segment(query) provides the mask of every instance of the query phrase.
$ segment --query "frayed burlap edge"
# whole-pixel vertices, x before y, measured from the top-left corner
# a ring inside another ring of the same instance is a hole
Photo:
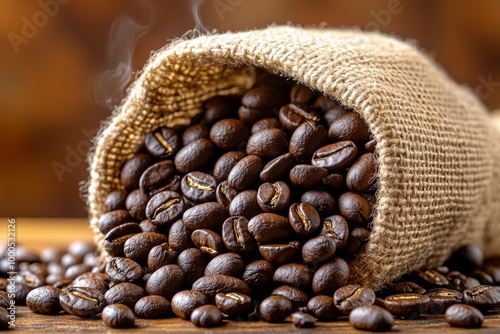
[[[88,206],[96,243],[104,257],[103,237],[97,227],[97,219],[103,212],[103,202],[108,192],[120,188],[119,173],[121,164],[130,157],[147,132],[158,126],[184,124],[199,111],[202,100],[216,94],[239,93],[249,88],[254,80],[253,66],[257,66],[299,81],[337,100],[360,113],[366,120],[377,142],[379,183],[378,198],[371,237],[363,253],[352,262],[353,280],[377,289],[412,270],[441,264],[452,251],[467,243],[477,243],[489,254],[500,253],[500,245],[491,238],[500,233],[496,212],[499,208],[499,178],[497,167],[500,160],[499,135],[494,129],[483,105],[467,90],[458,86],[430,59],[410,44],[379,34],[348,30],[295,28],[290,26],[275,26],[266,29],[201,37],[168,45],[154,54],[128,92],[128,96],[96,139],[95,150],[91,161],[88,194]]]

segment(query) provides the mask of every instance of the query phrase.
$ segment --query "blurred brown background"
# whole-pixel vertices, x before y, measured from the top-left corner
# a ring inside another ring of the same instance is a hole
[[[119,102],[130,72],[140,70],[151,52],[196,26],[191,2],[178,0],[155,1],[111,0],[1,0],[0,5],[0,155],[0,216],[23,217],[86,217],[85,205],[79,196],[79,183],[87,178],[87,164],[85,160],[90,141],[102,121],[107,118],[113,105]],[[415,40],[447,70],[453,78],[472,88],[490,109],[500,108],[500,0],[371,0],[336,0],[206,0],[197,2],[201,20],[205,26],[220,31],[262,27],[272,23],[296,23],[304,25],[317,25],[323,22],[334,27],[355,26],[364,29],[375,29]]]

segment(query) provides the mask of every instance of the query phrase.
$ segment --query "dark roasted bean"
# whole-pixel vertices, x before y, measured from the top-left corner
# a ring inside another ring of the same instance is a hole
[[[164,226],[170,226],[178,219],[182,216],[182,213],[184,204],[182,198],[178,193],[171,191],[166,190],[155,195],[151,198],[147,204],[145,211],[147,218],[149,218],[153,224],[161,227]]]
[[[182,142],[183,146],[185,146],[194,141],[202,138],[209,139],[210,129],[205,123],[199,123],[189,127],[185,130],[184,131],[182,135]]]
[[[305,291],[301,290],[297,287],[288,285],[283,285],[271,291],[271,295],[276,296],[282,296],[288,298],[292,303],[294,308],[302,307],[306,306],[309,299],[308,295]]]
[[[146,219],[145,209],[148,203],[149,198],[140,191],[140,189],[136,189],[130,193],[127,197],[126,202],[126,207],[131,216],[136,220],[141,221]]]
[[[111,230],[105,235],[103,244],[106,251],[109,255],[114,256],[124,256],[123,249],[125,243],[129,238],[138,233],[142,233],[142,230],[138,223],[126,223],[116,227]]]
[[[436,314],[443,314],[448,307],[454,304],[461,303],[462,299],[462,295],[460,292],[448,289],[441,288],[431,289],[424,294],[430,298],[430,303],[428,308],[427,313]]]
[[[376,296],[374,292],[370,288],[364,287],[356,284],[352,284],[341,287],[335,291],[334,296],[334,303],[338,310],[345,314],[349,314],[352,310],[359,306],[372,305],[375,301]]]
[[[97,289],[103,294],[109,289],[109,285],[107,281],[100,278],[94,277],[89,277],[87,278],[78,278],[73,281],[72,286],[75,287],[88,287]]]
[[[291,194],[290,190],[288,186],[284,181],[278,181],[274,183],[263,183],[259,188],[257,194],[257,200],[258,204],[262,210],[266,212],[277,213],[283,212],[287,210],[291,200]]]
[[[159,232],[159,227],[151,223],[152,222],[148,219],[146,219],[140,222],[139,225],[140,227],[142,232]]]
[[[315,208],[311,204],[307,203],[295,203],[290,206],[288,215],[290,224],[294,231],[299,234],[307,236],[313,234],[317,231],[321,224],[321,220],[319,215]]]
[[[237,190],[230,186],[227,180],[225,180],[218,185],[216,189],[216,199],[218,203],[222,205],[225,209],[229,210],[230,205],[233,200],[239,193]]]
[[[308,88],[308,87],[301,84],[296,84],[291,88],[290,93],[290,99],[292,103],[303,104],[308,104],[312,102],[316,97],[318,94],[318,92],[312,90]]]
[[[342,216],[347,219],[350,223],[354,224],[360,227],[366,227],[371,220],[371,209],[370,205],[366,199],[362,196],[358,194],[352,192],[348,192],[341,195],[338,200],[338,204],[339,210]]]
[[[168,300],[161,296],[157,295],[149,295],[145,296],[138,300],[134,306],[134,312],[137,317],[142,318],[150,319],[157,318],[164,318],[168,316],[170,312],[171,308],[171,304]]]
[[[310,269],[306,266],[302,264],[296,263],[289,263],[278,267],[274,273],[273,280],[279,283],[286,284],[294,286],[303,287],[307,286],[311,283],[312,277],[312,273]]]
[[[481,285],[476,287],[468,288],[462,292],[463,296],[463,301],[468,304],[484,312],[499,306],[500,304],[500,286],[491,286]]]
[[[22,271],[18,272],[15,278],[15,282],[18,283],[26,285],[27,287],[31,289],[40,287],[45,284],[43,275],[40,275],[32,272],[28,270],[20,270]]]
[[[240,277],[245,265],[243,258],[239,255],[235,253],[224,253],[213,258],[206,266],[204,274],[207,275],[212,275],[219,274],[237,277]]]
[[[54,287],[50,286],[42,286],[44,287],[39,287],[29,292],[26,298],[26,304],[30,310],[36,313],[43,314],[56,314],[63,310],[59,302],[59,298],[60,290]]]
[[[347,222],[342,216],[338,215],[334,215],[326,218],[323,222],[322,228],[320,234],[332,238],[336,246],[336,249],[339,250],[343,248],[347,242],[349,237],[349,227]]]
[[[124,253],[126,257],[135,261],[141,264],[146,264],[150,250],[155,246],[167,242],[167,238],[164,234],[151,232],[143,232],[136,234],[128,239],[127,240],[124,245]]]
[[[235,292],[229,292],[227,293],[217,293],[215,296],[215,303],[219,310],[225,314],[229,316],[237,316],[246,314],[249,310],[252,305],[252,301],[249,296],[241,293]]]
[[[373,153],[365,153],[356,160],[350,168],[346,176],[346,182],[349,189],[353,191],[362,192],[367,191],[372,188],[376,179],[376,172],[375,157]]]
[[[215,123],[210,130],[210,140],[219,148],[223,150],[229,151],[238,149],[240,145],[244,142],[246,138],[249,133],[248,127],[241,121],[237,119],[224,119]]]
[[[192,230],[201,229],[207,229],[215,231],[220,231],[223,223],[227,217],[226,209],[222,205],[217,202],[209,202],[205,203],[199,204],[185,211],[183,215],[183,222],[186,227]]]
[[[240,104],[240,97],[233,95],[217,95],[208,99],[203,102],[204,116],[203,121],[208,124],[212,124],[220,120],[225,118],[236,117],[238,108]]]
[[[350,276],[350,270],[349,266],[345,260],[341,258],[335,258],[331,261],[326,263],[317,269],[313,276],[312,285],[313,292],[317,295],[332,295],[339,288],[348,284]]]
[[[392,326],[394,322],[393,316],[386,310],[378,306],[374,305],[367,305],[358,307],[351,311],[349,315],[349,321],[351,325],[355,328],[360,330],[375,331],[389,331]]]
[[[194,243],[192,242],[191,237],[192,230],[185,226],[182,220],[178,220],[170,227],[168,237],[168,243],[171,248],[176,251],[180,252],[188,248],[194,247]]]
[[[198,291],[192,290],[184,290],[175,294],[172,298],[171,303],[172,311],[179,317],[183,319],[189,319],[193,311],[200,306],[208,304],[209,302],[206,296],[202,293]]]
[[[272,282],[273,275],[274,273],[274,269],[271,263],[265,260],[257,260],[248,264],[245,268],[243,272],[242,277],[243,281],[249,285],[253,289],[258,289],[267,288]]]
[[[209,260],[200,249],[196,248],[188,248],[180,253],[177,259],[177,265],[183,269],[185,276],[186,286],[190,286],[198,279],[203,276],[205,268],[209,261]]]
[[[330,174],[328,175],[322,179],[322,184],[324,185],[330,189],[335,191],[340,192],[346,189],[345,178],[342,174]]]
[[[310,299],[307,304],[307,308],[318,320],[323,321],[330,321],[334,320],[338,317],[339,313],[334,304],[333,298],[329,296],[323,295],[317,295]]]
[[[9,328],[9,324],[11,321],[10,315],[8,311],[6,309],[0,308],[0,330],[5,330]]]
[[[113,286],[106,292],[104,296],[106,301],[108,305],[115,304],[122,304],[127,306],[133,308],[136,302],[140,299],[146,295],[144,289],[139,286],[132,283],[124,282]]]
[[[366,150],[373,153],[374,151],[375,153],[376,146],[376,142],[373,138],[372,140],[368,141],[365,145]]]
[[[112,211],[103,214],[100,217],[97,224],[100,231],[105,236],[109,231],[118,226],[134,220],[126,210],[116,210]]]
[[[185,277],[183,269],[179,266],[174,264],[170,264],[160,268],[153,273],[148,280],[146,284],[146,293],[154,295],[160,295],[168,299],[172,298],[173,295],[182,290],[185,282]]]
[[[209,140],[204,138],[202,138],[192,142],[180,149],[178,153],[175,156],[174,161],[175,167],[180,173],[184,174],[188,173],[192,171],[203,170],[204,167],[206,167],[212,158],[215,149],[215,145]]]
[[[121,304],[113,304],[105,307],[102,312],[102,320],[105,325],[112,328],[129,328],[134,326],[135,321],[135,317],[133,311],[128,306]]]
[[[273,111],[286,103],[286,98],[277,90],[271,87],[262,86],[260,87],[254,88],[244,94],[241,101],[242,105],[238,111],[239,118],[243,121],[250,124],[264,118],[273,117]]]
[[[152,155],[161,159],[168,158],[175,155],[179,150],[181,146],[181,140],[174,129],[169,128],[165,127],[161,127],[147,134],[145,140],[145,144],[147,149]]]
[[[210,230],[206,229],[198,229],[192,232],[191,238],[196,247],[197,247],[204,253],[208,255],[213,258],[219,255],[223,250],[224,245],[221,237],[216,233]]]
[[[460,270],[461,272],[468,273],[474,270],[479,268],[482,264],[484,259],[484,255],[482,249],[475,245],[465,245],[460,248],[454,252],[446,262],[447,266],[453,269]]]
[[[264,213],[256,216],[251,219],[248,224],[248,229],[258,243],[267,243],[279,241],[289,238],[293,235],[293,230],[288,219],[280,215],[275,214],[271,213]]]
[[[280,322],[285,320],[292,312],[293,305],[290,300],[282,296],[270,296],[263,300],[260,305],[260,312],[264,320],[271,322]]]
[[[251,129],[251,134],[267,129],[278,128],[282,127],[281,126],[281,124],[278,119],[274,118],[264,118],[254,123]]]
[[[424,270],[415,272],[417,276],[424,285],[435,287],[443,287],[448,285],[448,279],[437,271],[431,269],[429,270]]]
[[[149,271],[153,272],[165,265],[175,263],[178,253],[172,249],[170,247],[168,243],[162,243],[162,244],[152,247],[148,255],[148,259],[147,263]]]
[[[482,285],[494,285],[494,281],[492,277],[485,272],[480,270],[476,270],[470,274],[470,277],[472,277],[476,279]]]
[[[290,315],[290,318],[295,327],[300,328],[310,328],[315,326],[316,320],[313,316],[307,313],[301,312],[295,312]]]
[[[195,309],[191,314],[190,321],[198,327],[213,327],[218,326],[222,324],[223,318],[221,311],[217,307],[213,305],[204,305]]]
[[[289,177],[292,184],[298,187],[307,188],[311,188],[316,186],[320,184],[322,180],[329,172],[324,168],[318,167],[312,165],[304,164],[300,164],[295,166],[290,170]]]
[[[394,315],[398,317],[407,318],[414,318],[425,312],[428,308],[430,304],[430,298],[425,295],[409,293],[399,294],[390,296],[384,299],[384,307]]]
[[[327,260],[333,257],[335,253],[336,249],[336,245],[334,239],[330,237],[326,236],[319,236],[309,240],[303,245],[302,250],[302,258],[305,264],[316,264]]]
[[[323,146],[328,137],[325,128],[321,125],[319,125],[312,121],[306,121],[299,126],[293,133],[290,139],[289,150],[296,158],[300,162],[308,162],[316,150]]]
[[[142,174],[151,164],[153,160],[152,156],[149,154],[139,154],[128,160],[123,164],[120,174],[120,179],[121,183],[126,189],[130,191],[139,188],[139,181]]]
[[[370,235],[370,231],[364,228],[361,227],[353,229],[350,233],[346,244],[343,249],[343,251],[346,257],[350,258],[361,252],[364,246],[368,240]]]
[[[339,117],[331,123],[328,130],[328,134],[330,138],[334,141],[343,141],[347,140],[355,142],[356,144],[363,145],[370,140],[370,133],[368,127],[365,122],[359,114],[353,111],[349,111]]]
[[[263,159],[268,160],[273,159],[287,152],[288,146],[288,142],[286,134],[282,130],[273,128],[271,129],[265,129],[255,133],[251,135],[247,142],[246,149],[246,153],[249,155],[254,155],[258,156]]]
[[[256,244],[255,240],[251,234],[248,229],[248,219],[242,216],[232,216],[227,219],[223,224],[222,231],[222,238],[225,245],[227,249],[233,252],[240,252],[249,253],[255,248]]]
[[[331,172],[336,172],[341,171],[345,168],[349,166],[355,159],[358,152],[356,144],[351,141],[340,141],[335,143],[324,146],[315,151],[311,160],[312,165],[319,167],[325,168]]]
[[[221,182],[227,179],[231,170],[236,164],[240,160],[246,155],[242,152],[236,151],[231,151],[222,155],[216,162],[214,166],[213,175],[217,181]]]
[[[400,282],[395,284],[392,289],[398,294],[409,293],[424,294],[426,293],[426,289],[415,283],[413,282],[407,281],[405,282]]]
[[[262,257],[266,260],[275,264],[279,265],[291,262],[299,256],[300,252],[300,243],[296,241],[284,244],[268,244],[259,246],[259,251]]]
[[[266,164],[263,168],[260,174],[260,179],[265,182],[275,182],[281,180],[287,179],[289,175],[290,170],[297,164],[297,162],[293,154],[287,153],[277,157]]]
[[[228,176],[228,182],[230,186],[238,190],[243,190],[252,187],[259,177],[259,175],[264,165],[261,158],[256,155],[247,155],[247,156],[238,161],[235,165],[231,170]]]
[[[193,290],[198,291],[204,294],[212,303],[215,299],[215,295],[220,292],[224,293],[233,292],[237,292],[248,295],[252,295],[249,286],[243,281],[237,278],[231,276],[223,275],[211,275],[209,276],[203,276],[193,283],[192,288]]]
[[[145,196],[151,197],[160,192],[167,190],[173,191],[177,192],[180,191],[180,177],[174,173],[176,173],[173,164],[170,160],[162,161],[155,164],[146,169],[141,176],[139,183],[140,190]]]
[[[263,211],[260,207],[258,203],[257,195],[257,191],[253,190],[245,190],[235,196],[231,202],[229,206],[229,214],[232,216],[243,216],[248,219],[250,219],[262,213]]]
[[[63,290],[62,290],[59,296],[59,302],[63,309],[69,313],[81,317],[90,317],[95,316],[102,311],[106,303],[104,296],[99,290],[93,288],[75,287],[69,287]]]
[[[336,208],[336,202],[333,196],[329,192],[320,190],[311,190],[306,192],[301,196],[300,201],[303,203],[308,203],[315,207],[318,213],[323,217],[327,217],[333,214]]]
[[[453,305],[448,308],[445,313],[445,319],[448,324],[453,327],[473,328],[477,328],[481,327],[484,319],[483,314],[477,309],[469,305],[457,304],[458,305]]]
[[[309,111],[296,104],[292,103],[281,107],[279,111],[279,119],[282,125],[288,130],[292,132],[296,130],[300,125],[306,121],[319,122],[320,118],[317,113],[313,111]]]
[[[117,190],[113,191],[107,195],[104,203],[105,211],[108,212],[116,210],[122,210],[126,209],[125,202],[128,195],[128,193],[126,190],[122,189],[123,190]],[[49,261],[43,261],[46,262],[51,262]]]

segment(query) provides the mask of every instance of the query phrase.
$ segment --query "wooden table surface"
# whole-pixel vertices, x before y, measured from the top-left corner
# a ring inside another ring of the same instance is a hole
[[[170,333],[201,332],[246,332],[257,333],[280,332],[299,332],[303,333],[341,331],[345,333],[362,333],[350,326],[345,317],[336,322],[319,322],[315,328],[309,329],[296,329],[289,321],[278,324],[272,324],[264,322],[247,322],[225,321],[223,326],[210,329],[197,328],[189,322],[177,318],[153,320],[136,319],[136,326],[131,329],[109,329],[98,319],[83,319],[70,315],[46,316],[32,313],[25,307],[16,307],[16,324],[15,329],[28,332],[67,333],[73,332],[86,333],[125,333],[129,332],[140,333],[150,332],[155,333],[163,332]],[[16,218],[16,233],[17,243],[33,251],[39,251],[47,246],[64,248],[73,240],[92,240],[92,234],[86,219],[40,219]],[[487,314],[482,328],[475,330],[452,328],[445,323],[443,316],[435,315],[429,315],[413,320],[396,320],[391,332],[460,333],[500,333],[500,308]],[[0,239],[5,239],[7,234],[6,230],[0,233]],[[3,221],[7,221],[6,217]]]

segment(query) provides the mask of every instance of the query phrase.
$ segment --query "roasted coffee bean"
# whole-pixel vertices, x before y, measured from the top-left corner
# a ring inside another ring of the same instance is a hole
[[[449,279],[449,282],[448,287],[451,289],[461,291],[473,287],[480,286],[481,284],[479,281],[474,278],[470,277],[466,277],[464,278],[455,278]]]
[[[188,248],[180,253],[177,259],[177,265],[183,269],[185,276],[186,286],[190,286],[198,279],[203,276],[205,268],[209,261],[209,258],[205,257],[204,253],[200,249],[196,248]]]
[[[141,264],[146,264],[149,252],[154,246],[159,245],[167,241],[167,237],[161,233],[147,232],[141,232],[127,239],[124,245],[124,253],[126,257],[135,261]]]
[[[417,271],[416,274],[417,278],[425,285],[435,287],[443,287],[448,285],[449,283],[448,279],[437,271],[431,269],[429,270],[425,270]]]
[[[263,168],[260,174],[260,179],[265,182],[275,182],[281,180],[287,179],[290,171],[297,163],[294,155],[290,153],[286,153],[275,158],[266,164]]]
[[[275,158],[287,152],[288,146],[288,142],[286,134],[282,130],[273,128],[271,129],[265,129],[258,132],[252,134],[248,140],[246,147],[246,154],[258,156],[265,160],[270,160]]]
[[[120,257],[115,257],[107,262],[105,272],[107,278],[111,281],[116,283],[127,282],[135,282],[140,280],[143,274],[143,271],[140,265],[132,259]]]
[[[226,293],[217,293],[215,296],[215,303],[219,310],[225,314],[233,317],[242,315],[247,313],[252,305],[252,301],[249,296],[241,293],[233,292]]]
[[[151,198],[147,204],[145,211],[147,218],[149,218],[153,224],[160,227],[165,226],[170,226],[178,219],[182,216],[184,204],[182,198],[178,193],[171,191],[166,190],[155,195]]]
[[[384,307],[394,315],[398,317],[407,318],[414,318],[425,312],[428,308],[430,304],[430,298],[425,295],[409,293],[392,295],[384,299]]]
[[[220,231],[223,223],[227,217],[226,209],[222,205],[217,202],[207,202],[195,206],[186,210],[183,215],[183,222],[186,227],[192,230],[201,229],[207,229],[215,231]]]
[[[216,122],[225,118],[237,117],[237,111],[240,104],[240,97],[235,95],[216,95],[204,101],[202,106],[203,106],[204,113],[203,122],[209,124],[213,124]]]
[[[106,301],[108,305],[115,304],[122,304],[127,306],[133,308],[136,302],[140,299],[146,295],[144,289],[139,286],[132,283],[124,282],[126,283],[120,283],[112,287],[106,292],[104,296]]]
[[[153,273],[148,280],[146,284],[146,293],[153,295],[160,295],[168,299],[169,299],[178,292],[182,290],[185,282],[185,277],[183,269],[179,266],[174,264],[170,264],[160,268]]]
[[[261,86],[250,90],[244,94],[241,101],[242,105],[238,111],[239,118],[246,123],[254,123],[261,119],[271,117],[273,116],[273,110],[277,110],[281,106],[286,103],[286,99],[279,91],[274,88],[265,86]]]
[[[389,331],[392,326],[394,322],[394,319],[390,312],[378,306],[374,305],[368,305],[364,306],[360,306],[351,311],[349,315],[349,321],[351,325],[355,328],[360,330],[375,331]]]
[[[249,133],[248,127],[241,121],[237,119],[224,119],[219,121],[212,126],[210,130],[210,140],[219,148],[223,150],[229,151],[238,149],[240,145],[244,142],[246,138]]]
[[[258,121],[253,124],[251,130],[251,134],[267,129],[271,129],[275,128],[277,129],[281,127],[281,124],[278,119],[274,118],[265,118]]]
[[[114,256],[124,256],[123,249],[125,243],[129,238],[138,233],[142,233],[142,230],[138,223],[125,223],[114,228],[108,232],[105,236],[103,244],[106,251],[109,255]]]
[[[186,249],[194,247],[194,243],[192,242],[191,237],[192,230],[190,229],[184,224],[182,219],[177,221],[170,227],[168,237],[168,243],[171,248],[176,251],[180,252]]]
[[[116,210],[122,210],[126,209],[125,202],[128,195],[128,192],[125,190],[115,190],[110,193],[106,196],[105,203],[104,201],[105,212],[110,212]],[[46,262],[51,262],[49,261],[43,261]]]
[[[282,285],[271,292],[271,296],[282,296],[288,298],[292,303],[294,308],[305,307],[309,299],[308,294],[304,291],[299,289],[298,287],[286,285]]]
[[[237,162],[241,160],[245,155],[244,153],[237,151],[231,151],[224,154],[216,161],[213,171],[213,175],[217,181],[221,182],[227,179],[231,170],[235,166]]]
[[[290,190],[288,186],[284,181],[278,181],[274,183],[263,183],[259,188],[257,194],[257,200],[258,204],[262,210],[266,212],[277,213],[283,212],[287,210],[291,200],[291,194]]]
[[[164,318],[168,316],[170,312],[171,308],[171,304],[168,300],[161,296],[157,295],[149,295],[145,296],[138,300],[134,306],[134,311],[135,315],[139,318],[153,319],[154,318]]]
[[[252,295],[249,286],[243,281],[237,278],[231,276],[223,275],[211,275],[209,276],[203,276],[193,283],[192,288],[193,290],[198,291],[204,294],[208,298],[210,302],[213,302],[216,294],[221,292],[223,293],[236,292],[248,295]]]
[[[264,165],[261,158],[256,155],[247,155],[247,156],[238,161],[235,165],[231,170],[228,176],[228,184],[237,190],[243,190],[252,187],[259,177],[259,175]]]
[[[409,293],[424,294],[426,293],[426,289],[425,289],[419,285],[413,282],[407,281],[403,282],[396,283],[393,287],[392,290],[398,294]]]
[[[106,303],[104,296],[99,290],[93,288],[75,287],[69,287],[63,290],[62,290],[59,296],[59,301],[62,308],[67,312],[73,315],[81,317],[91,317],[95,316],[102,311]]]
[[[158,233],[160,229],[159,228],[159,227],[151,223],[152,222],[148,219],[146,219],[140,222],[139,225],[140,227],[142,232],[154,232]]]
[[[346,176],[346,182],[349,189],[353,191],[362,192],[367,191],[372,188],[376,179],[376,172],[375,157],[373,153],[366,153],[359,157],[353,164],[350,168]]]
[[[256,216],[251,219],[248,224],[248,229],[258,243],[266,243],[275,242],[288,239],[293,236],[293,230],[288,219],[285,217],[272,213],[264,213]]]
[[[78,278],[73,281],[72,286],[75,287],[88,287],[97,289],[102,293],[104,294],[109,289],[109,285],[106,277],[103,278],[107,280],[105,280],[95,277],[91,277],[87,278]]]
[[[342,216],[346,218],[349,222],[357,226],[362,227],[366,227],[371,220],[371,207],[367,200],[362,196],[358,194],[352,192],[348,192],[341,195],[338,200],[338,204],[339,210]]]
[[[321,220],[319,215],[315,208],[311,204],[307,203],[295,203],[290,206],[288,215],[290,224],[294,231],[299,234],[307,236],[312,234],[317,231],[321,224]]]
[[[315,151],[311,160],[312,165],[324,168],[331,172],[336,172],[341,171],[350,165],[354,161],[356,157],[358,152],[356,144],[351,141],[340,141],[335,143],[324,146]]]
[[[498,267],[491,265],[486,265],[481,268],[485,271],[484,272],[491,276],[493,280],[495,285],[500,285],[500,267]]]
[[[376,141],[373,139],[369,141],[365,144],[365,149],[370,152],[375,152],[376,146]]]
[[[105,325],[111,328],[129,328],[134,326],[135,321],[135,317],[133,311],[128,306],[121,304],[113,304],[107,306],[103,309],[101,319]]]
[[[333,102],[335,103],[329,106],[326,110],[323,115],[323,117],[328,125],[329,126],[342,115],[348,112],[344,107],[337,102]],[[328,101],[329,102],[333,100]]]
[[[182,194],[195,203],[202,203],[215,200],[215,190],[217,187],[217,182],[214,177],[208,174],[200,172],[191,172],[183,176],[181,183]]]
[[[476,279],[480,284],[481,285],[494,285],[494,281],[492,277],[485,272],[480,270],[474,270],[470,275],[470,277],[472,277]]]
[[[148,151],[152,155],[161,159],[165,159],[174,156],[179,150],[181,146],[181,140],[175,130],[170,128],[165,127],[161,127],[156,129],[152,132],[148,133],[145,138],[145,144]]]
[[[175,167],[180,173],[184,174],[188,173],[192,171],[196,171],[203,170],[209,163],[212,158],[215,149],[215,145],[209,140],[204,138],[201,138],[190,143],[179,150],[179,151],[175,156],[174,161]]]
[[[324,236],[319,236],[309,240],[303,245],[302,250],[302,258],[305,264],[316,264],[327,260],[333,257],[335,253],[336,249],[336,245],[334,239],[330,237]]]
[[[209,302],[206,296],[202,293],[198,291],[190,290],[184,290],[175,294],[172,298],[171,303],[172,311],[179,317],[183,319],[189,319],[193,311],[200,306],[208,304]]]
[[[292,184],[298,187],[307,188],[311,188],[316,186],[320,184],[322,180],[329,172],[324,168],[318,167],[312,165],[304,164],[300,164],[295,166],[290,170],[289,177]]]
[[[286,284],[294,286],[303,287],[307,286],[311,283],[312,277],[312,273],[310,269],[306,266],[302,264],[296,263],[289,263],[278,267],[274,273],[273,280],[279,283]]]
[[[478,246],[474,245],[465,245],[460,248],[454,252],[446,262],[446,265],[451,268],[459,270],[462,272],[467,273],[479,268],[482,264],[484,259],[484,255],[482,251]]]
[[[296,157],[297,161],[304,162],[309,162],[315,151],[324,145],[328,137],[326,130],[322,125],[319,125],[312,121],[306,121],[299,126],[293,133],[290,139],[289,147],[289,151]]]
[[[176,173],[173,164],[169,159],[165,161],[162,161],[155,164],[146,169],[141,176],[139,183],[140,190],[145,196],[151,197],[160,192],[167,190],[178,192],[181,186],[180,177]]]
[[[207,265],[205,269],[204,276],[220,274],[237,277],[240,277],[245,265],[243,258],[239,255],[235,253],[230,252],[219,255],[212,259]]]
[[[290,317],[291,321],[295,327],[300,328],[310,328],[315,326],[316,320],[313,316],[307,313],[301,312],[295,312],[290,315]]]
[[[374,292],[369,288],[365,287],[355,284],[351,284],[342,287],[336,290],[334,294],[334,303],[338,310],[345,314],[349,314],[352,310],[359,306],[372,305],[375,301],[376,296]]]
[[[339,250],[343,248],[347,242],[349,237],[349,227],[347,222],[342,216],[338,215],[328,216],[323,222],[322,227],[320,234],[332,238],[336,246],[336,250]]]
[[[359,145],[363,145],[370,140],[370,134],[369,129],[367,125],[363,119],[357,112],[349,111],[342,115],[331,123],[328,130],[328,134],[330,138],[334,141],[344,141],[348,140],[353,142]]]
[[[341,107],[339,103],[336,101],[324,95],[319,94],[316,98],[311,106],[314,109],[319,110],[323,112],[325,112],[332,108],[337,107]]]
[[[293,306],[290,300],[282,296],[270,296],[263,300],[260,305],[259,309],[262,316],[265,321],[272,322],[281,322],[292,313]]]
[[[229,206],[229,214],[232,216],[243,216],[248,219],[251,219],[256,216],[262,213],[264,211],[259,207],[257,196],[258,192],[254,190],[245,190],[235,196],[231,202]]]
[[[458,305],[453,305],[448,308],[445,313],[445,319],[448,324],[453,327],[472,328],[477,328],[481,327],[483,322],[484,318],[483,314],[477,309],[469,305],[457,304]]]
[[[44,278],[42,275],[36,274],[28,270],[21,270],[21,271],[17,273],[15,280],[16,283],[24,284],[31,289],[37,288],[43,286],[45,282],[44,283]]]
[[[63,310],[59,302],[59,295],[61,291],[55,287],[49,286],[42,286],[44,287],[39,287],[29,292],[26,298],[26,304],[31,311],[36,313],[43,314],[56,314]]]
[[[82,274],[91,270],[92,268],[93,267],[86,264],[82,263],[78,264],[68,267],[65,272],[64,277],[68,279],[74,279],[78,276]]]
[[[327,217],[333,214],[336,208],[336,202],[333,196],[329,192],[320,190],[311,190],[306,192],[301,196],[300,201],[303,203],[308,203],[312,205],[322,217]]]
[[[224,245],[221,237],[216,233],[210,230],[206,229],[198,229],[192,232],[191,238],[196,247],[197,247],[204,253],[208,255],[213,258],[219,255],[223,250]]]
[[[306,121],[319,122],[320,118],[317,113],[313,111],[309,111],[296,104],[292,103],[287,105],[282,106],[279,111],[279,119],[282,125],[288,130],[292,132],[296,130],[300,125]]]
[[[216,189],[216,198],[217,202],[223,206],[224,208],[228,210],[232,201],[239,193],[237,190],[230,186],[227,180],[225,180],[218,185]]]
[[[191,314],[190,319],[192,323],[198,327],[208,327],[206,328],[218,326],[222,324],[223,318],[221,311],[217,307],[213,305],[204,305],[195,309]]]
[[[168,243],[162,243],[162,244],[152,247],[148,255],[147,265],[150,272],[154,272],[161,267],[170,264],[175,263],[178,253],[172,249],[170,247]]]
[[[310,299],[307,304],[307,308],[318,320],[323,321],[330,321],[334,320],[338,317],[339,313],[334,304],[333,298],[329,296],[323,295],[317,295]]]
[[[207,124],[203,123],[198,123],[187,128],[184,131],[182,135],[182,145],[184,146],[196,140],[204,138],[209,139],[210,129]]]
[[[435,288],[437,289],[432,289],[424,294],[430,298],[430,303],[428,308],[427,313],[436,314],[443,314],[448,307],[454,304],[461,303],[462,299],[462,295],[460,292],[448,289],[440,288]]]
[[[0,308],[0,330],[5,330],[9,328],[9,324],[11,321],[10,315],[8,311],[2,308]]]
[[[121,168],[120,177],[121,184],[129,191],[139,188],[139,181],[142,174],[152,163],[154,158],[149,154],[139,154],[126,161]]]
[[[265,260],[257,260],[248,264],[245,268],[242,275],[242,280],[249,285],[252,289],[256,290],[266,288],[272,283],[274,273],[274,269],[271,263]]]
[[[141,221],[146,219],[145,209],[148,203],[149,198],[140,191],[140,189],[136,189],[130,193],[127,197],[126,202],[126,207],[131,216],[136,220]]]
[[[322,184],[328,188],[335,191],[340,192],[345,190],[346,189],[345,178],[342,174],[330,174],[328,175],[322,179]]]
[[[299,256],[300,252],[300,242],[297,241],[284,244],[268,244],[259,246],[259,251],[262,257],[266,260],[272,263],[279,265],[291,262]]]
[[[0,308],[2,308],[7,309],[10,305],[10,299],[7,292],[5,291],[0,291]],[[57,295],[57,304],[59,304],[58,297]],[[29,293],[28,294],[29,296]]]
[[[290,99],[292,103],[296,103],[300,105],[308,104],[312,102],[316,97],[318,94],[318,92],[312,90],[308,88],[308,87],[301,84],[296,84],[291,88],[290,93]]]
[[[109,231],[118,226],[134,220],[126,210],[115,210],[103,214],[100,217],[97,224],[100,231],[105,236]]]
[[[354,229],[350,232],[348,240],[346,244],[343,249],[343,252],[346,257],[351,258],[361,252],[364,246],[368,240],[370,235],[370,231],[364,228],[360,227]]]
[[[222,232],[222,238],[225,245],[228,250],[234,252],[240,252],[249,253],[255,248],[256,244],[255,240],[251,234],[248,229],[248,219],[242,216],[231,216],[223,223]]]
[[[71,280],[65,279],[61,279],[61,280],[56,282],[51,286],[53,286],[61,290],[65,289],[71,286],[72,282]]]
[[[500,286],[493,286],[481,285],[476,287],[468,288],[462,292],[463,296],[463,301],[468,304],[484,312],[497,307],[500,305]]]
[[[15,303],[18,305],[22,305],[20,306],[26,305],[26,300],[28,293],[33,289],[29,287],[24,283],[22,283],[16,282],[15,287],[14,295]],[[9,293],[13,293],[10,290]]]
[[[342,258],[335,258],[331,261],[326,263],[317,269],[313,276],[312,285],[313,292],[317,295],[332,295],[339,288],[348,284],[350,276],[350,270],[349,266],[346,261]]]

